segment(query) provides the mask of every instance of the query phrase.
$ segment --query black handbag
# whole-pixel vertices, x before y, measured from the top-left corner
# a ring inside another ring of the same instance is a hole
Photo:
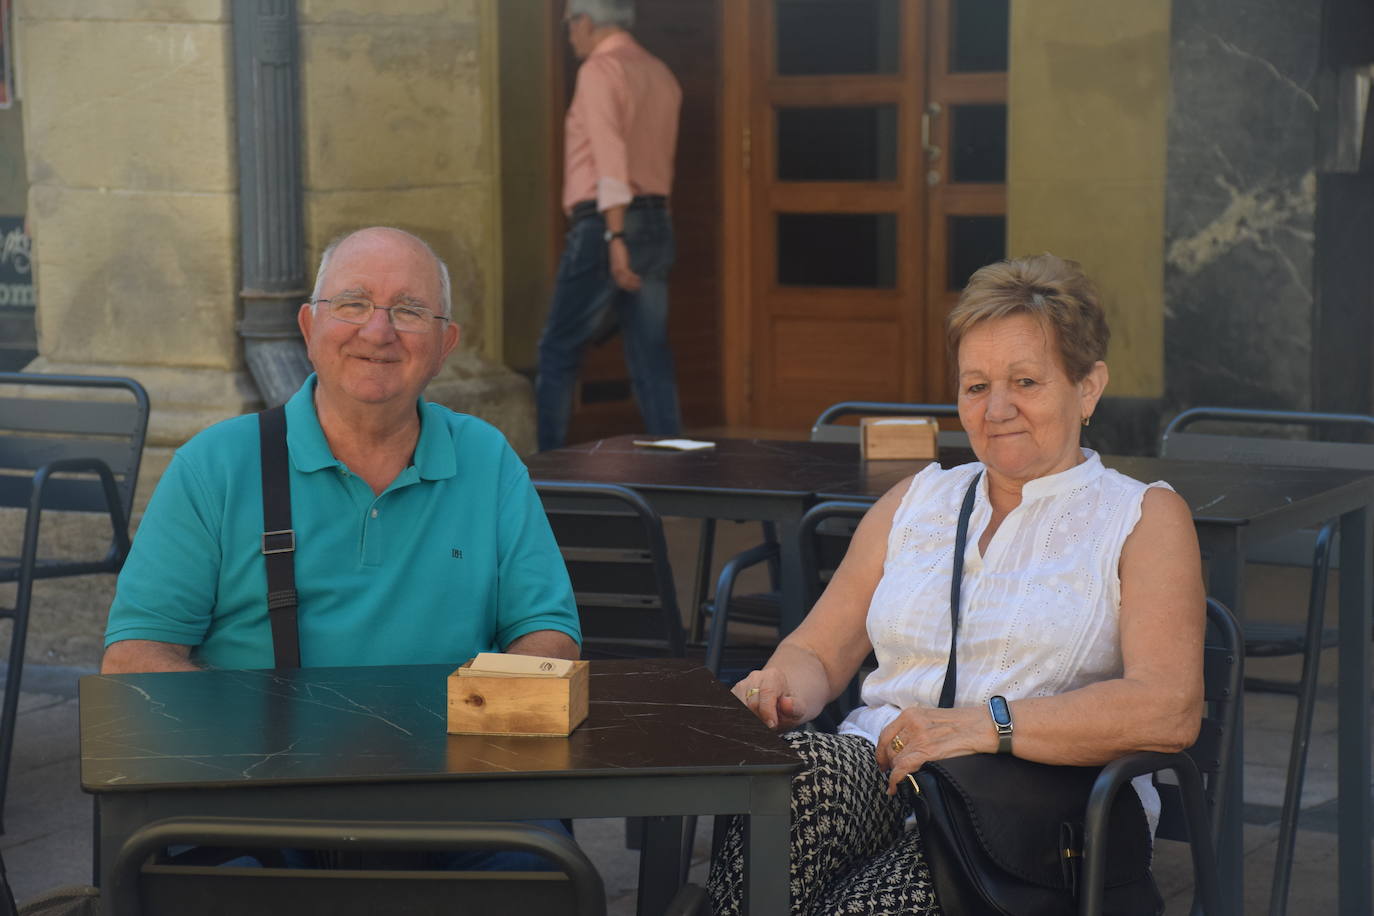
[[[1050,766],[1007,755],[979,754],[928,762],[904,781],[904,793],[916,817],[941,909],[964,916],[1061,916],[1077,912],[1084,815],[1100,767]],[[1105,916],[1160,916],[1164,904],[1150,872],[1151,840],[1144,811],[1134,790],[1117,793],[1109,820],[1111,857],[1106,864]],[[951,591],[952,631],[950,657],[939,706],[952,707],[956,681],[956,651],[963,558],[979,473],[969,487],[959,516]]]

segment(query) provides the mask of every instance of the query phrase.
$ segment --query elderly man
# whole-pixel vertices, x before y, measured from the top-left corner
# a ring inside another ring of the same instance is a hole
[[[458,342],[446,266],[423,241],[401,230],[369,227],[326,248],[310,300],[297,317],[316,371],[285,406],[301,665],[334,666],[460,662],[483,650],[575,658],[581,634],[566,569],[526,470],[499,432],[481,421],[424,401],[420,393]],[[259,423],[252,415],[227,420],[202,432],[179,449],[150,502],[117,585],[107,625],[104,673],[180,670],[202,666],[264,668],[274,665],[274,637],[268,614]]]
[[[540,340],[537,378],[538,444],[541,451],[564,445],[571,413],[573,393],[585,347],[597,335],[609,308],[616,308],[633,388],[648,434],[672,436],[680,432],[679,406],[667,330],[668,299],[667,276],[674,259],[674,238],[666,204],[672,183],[681,89],[670,70],[628,34],[634,18],[633,0],[567,0],[565,15],[569,41],[581,64],[566,122],[563,204],[570,222],[547,322]]]

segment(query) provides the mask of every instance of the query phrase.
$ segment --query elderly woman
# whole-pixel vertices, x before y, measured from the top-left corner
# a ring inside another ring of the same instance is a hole
[[[1198,546],[1187,504],[1164,483],[1143,484],[1110,470],[1078,442],[1107,384],[1108,329],[1092,285],[1077,264],[1048,254],[990,265],[975,273],[947,321],[948,343],[957,363],[958,413],[979,461],[947,470],[934,463],[889,491],[862,520],[843,563],[803,624],[783,641],[766,665],[740,682],[733,691],[768,727],[789,731],[811,720],[847,685],[871,651],[879,664],[863,683],[863,700],[834,735],[792,730],[785,736],[805,763],[793,782],[791,879],[794,914],[939,913],[918,830],[904,827],[909,812],[896,791],[904,776],[929,761],[970,754],[1006,752],[1048,764],[1100,765],[1131,751],[1177,751],[1194,741],[1201,717],[1204,598]],[[957,518],[971,484],[975,489],[962,581],[957,688],[953,708],[938,708],[951,642],[950,592]],[[716,914],[738,912],[742,885],[739,827],[734,828],[712,869],[710,887]],[[1135,785],[1153,827],[1159,799],[1146,778]],[[995,696],[1009,701],[1011,731],[995,725],[989,703]]]

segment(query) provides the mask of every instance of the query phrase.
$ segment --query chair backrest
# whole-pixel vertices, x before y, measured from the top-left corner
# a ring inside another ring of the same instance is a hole
[[[840,424],[837,420],[849,416],[917,416],[958,417],[958,410],[955,404],[912,404],[892,402],[847,401],[834,404],[822,411],[811,428],[811,441],[859,443],[859,426]],[[969,447],[968,435],[961,430],[940,430],[939,437],[940,445],[946,447],[965,448]]]
[[[353,822],[318,820],[266,820],[231,818],[169,818],[136,830],[120,850],[107,898],[114,916],[224,912],[253,913],[262,916],[323,912],[345,916],[387,912],[476,913],[514,911],[604,916],[606,909],[604,885],[593,864],[571,838],[529,824],[494,822]],[[158,863],[153,857],[170,844],[188,844],[203,846],[359,850],[518,850],[537,853],[549,860],[556,870],[544,872],[449,872],[361,869],[332,870],[185,866]]]
[[[798,531],[807,609],[814,605],[844,558],[855,531],[870,505],[866,503],[846,501],[827,501],[813,506],[802,518]],[[842,694],[828,705],[824,713],[817,720],[816,727],[822,730],[833,730],[860,701],[861,677],[856,675]]]
[[[1160,456],[1186,460],[1218,461],[1243,464],[1277,464],[1300,467],[1331,467],[1374,471],[1374,444],[1348,441],[1321,441],[1254,434],[1258,428],[1281,428],[1348,437],[1355,430],[1374,433],[1374,415],[1326,413],[1211,407],[1198,407],[1184,411],[1172,419],[1161,436]],[[1214,430],[1235,429],[1237,434],[1187,431],[1196,424],[1203,424]]]
[[[685,638],[661,518],[638,493],[624,487],[603,484],[535,481],[570,577],[579,611],[585,658],[683,657],[685,650]]]
[[[131,512],[149,415],[148,397],[142,386],[132,379],[0,372],[0,507],[28,507],[32,491],[32,480],[36,471],[55,462],[74,459],[98,459],[111,470],[126,522]],[[100,481],[87,473],[77,477],[52,478],[45,485],[43,509],[106,512],[107,501]]]
[[[1203,780],[1204,794],[1213,831],[1212,841],[1215,849],[1218,840],[1221,821],[1220,803],[1225,797],[1228,780],[1234,777],[1231,755],[1237,708],[1243,677],[1243,640],[1237,620],[1224,605],[1209,597],[1206,610],[1208,623],[1204,651],[1204,717],[1197,740],[1187,752],[1194,762]],[[1162,807],[1157,835],[1169,839],[1188,839],[1181,793],[1176,784],[1157,782]]]

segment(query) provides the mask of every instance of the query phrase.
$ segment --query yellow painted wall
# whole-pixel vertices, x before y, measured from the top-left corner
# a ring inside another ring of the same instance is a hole
[[[502,279],[503,361],[515,370],[535,366],[537,342],[547,311],[552,286],[549,265],[552,212],[549,205],[551,188],[562,177],[550,174],[549,70],[552,54],[549,41],[563,39],[550,33],[548,0],[499,0],[499,119],[503,274]]]
[[[1169,90],[1169,1],[1165,0],[1014,0],[1010,31],[1008,193],[1008,254],[1012,256],[1048,251],[1080,261],[1099,286],[1112,331],[1109,396],[1157,397],[1163,394],[1163,285],[1166,124]]]

